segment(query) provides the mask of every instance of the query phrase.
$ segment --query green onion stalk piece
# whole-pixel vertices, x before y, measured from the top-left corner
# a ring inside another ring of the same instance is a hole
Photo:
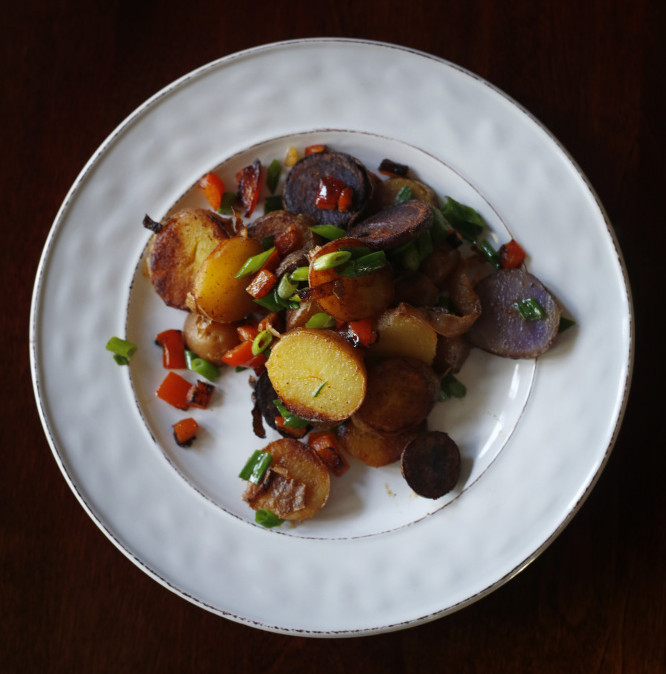
[[[233,215],[233,207],[236,201],[237,196],[235,192],[225,192],[222,196],[220,207],[218,209],[218,213],[225,215]]]
[[[258,334],[253,341],[251,349],[253,355],[255,356],[265,351],[267,347],[272,343],[273,337],[272,333],[268,330],[264,330]]]
[[[479,248],[486,259],[495,269],[499,269],[501,265],[499,255],[493,247],[487,240],[484,239],[476,242],[477,247]]]
[[[280,525],[285,521],[269,511],[265,509],[257,509],[255,516],[255,522],[267,528],[271,528]]]
[[[324,312],[318,312],[311,316],[306,323],[305,328],[312,328],[321,329],[333,327],[335,324],[335,320],[331,316]]]
[[[404,185],[398,192],[395,197],[394,203],[398,204],[413,199],[413,191],[409,185]]]
[[[346,231],[339,227],[329,224],[322,224],[309,227],[310,230],[322,237],[328,240],[333,240],[344,237],[346,235]]]
[[[292,413],[287,409],[279,398],[273,401],[273,403],[280,413],[284,420],[284,425],[291,428],[305,428],[309,425],[308,421],[303,419]]]
[[[458,398],[463,398],[466,394],[466,388],[456,377],[451,374],[445,374],[440,381],[440,386],[439,401],[442,402],[448,400],[453,397]]]
[[[341,250],[325,254],[315,259],[312,263],[313,269],[320,271],[338,267],[351,259],[351,253],[348,251],[343,251]]]
[[[337,273],[341,276],[353,278],[371,273],[387,266],[388,262],[384,250],[378,250],[349,261],[337,269]]]
[[[208,361],[197,356],[195,353],[186,348],[185,353],[186,364],[188,369],[197,373],[210,381],[215,381],[220,377],[221,371],[218,367]]]
[[[280,161],[274,158],[269,165],[267,169],[266,178],[266,184],[272,195],[274,193],[278,183],[282,167]]]
[[[297,284],[292,281],[289,274],[284,274],[280,279],[277,288],[277,293],[280,298],[287,300],[295,293],[298,288]]]
[[[308,280],[309,270],[308,266],[297,267],[289,276],[289,279],[293,282],[303,282]]]
[[[467,240],[474,243],[479,237],[485,228],[486,224],[482,217],[477,211],[470,207],[462,204],[447,196],[444,206],[442,208],[442,213],[445,219]]]
[[[255,298],[253,301],[271,312],[278,312],[284,309],[289,308],[293,309],[298,308],[299,303],[296,301],[281,298],[278,294],[278,286],[276,285],[267,295],[261,298]]]
[[[258,484],[261,480],[272,462],[273,458],[269,452],[261,450],[255,450],[239,474],[240,478],[248,481],[254,484]]]
[[[514,303],[513,306],[524,320],[530,322],[545,319],[547,315],[544,309],[536,299],[532,298],[525,298],[527,299],[520,300]]]
[[[560,320],[558,330],[559,333],[563,332],[576,324],[577,323],[573,320],[565,317],[561,317]]]
[[[127,340],[114,336],[107,341],[105,348],[114,354],[113,357],[115,361],[118,365],[128,365],[131,357],[137,350],[137,345]]]
[[[264,214],[274,211],[283,209],[283,201],[281,195],[271,195],[266,198],[264,204]]]
[[[240,278],[251,274],[259,270],[274,251],[276,247],[272,247],[264,251],[247,259],[236,274],[234,278]]]

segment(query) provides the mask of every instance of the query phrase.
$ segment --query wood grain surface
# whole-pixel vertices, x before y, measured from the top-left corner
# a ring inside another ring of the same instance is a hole
[[[666,671],[666,524],[663,416],[664,380],[660,271],[664,269],[664,112],[666,5],[658,0],[547,0],[423,2],[329,0],[278,2],[172,2],[151,0],[80,2],[24,0],[5,4],[0,15],[2,161],[0,167],[3,212],[1,258],[4,332],[0,480],[0,672],[398,672],[653,673]],[[545,124],[575,158],[594,186],[616,230],[630,274],[636,309],[636,365],[630,402],[614,452],[593,493],[569,526],[535,562],[493,594],[451,616],[406,631],[355,639],[311,639],[266,633],[222,619],[190,604],[153,581],[120,553],[88,518],[58,470],[41,427],[35,405],[29,367],[28,328],[32,288],[40,253],[60,204],[85,162],[111,131],[146,98],[185,73],[219,57],[260,44],[294,38],[321,36],[363,38],[400,44],[446,58],[474,72],[505,91]]]

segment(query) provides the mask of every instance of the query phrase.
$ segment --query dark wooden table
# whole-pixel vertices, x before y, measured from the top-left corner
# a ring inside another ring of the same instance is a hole
[[[664,360],[657,325],[664,322],[659,273],[664,267],[664,44],[666,32],[665,7],[659,0],[402,2],[386,1],[196,2],[185,3],[145,0],[82,2],[24,0],[4,6],[0,20],[3,161],[0,166],[3,199],[2,292],[4,335],[0,480],[0,672],[154,672],[179,671],[280,672],[424,672],[666,672],[666,526],[663,416]],[[42,246],[61,201],[87,159],[110,132],[140,103],[176,78],[209,61],[255,45],[294,37],[340,36],[393,42],[438,55],[470,69],[507,92],[551,129],[582,167],[604,203],[623,249],[635,297],[637,353],[632,395],[615,450],[595,490],[571,524],[533,564],[497,592],[453,615],[410,630],[358,639],[314,640],[266,633],[224,620],[182,600],[147,577],[112,545],[83,511],[60,474],[40,426],[33,397],[28,358],[28,315],[34,276]]]

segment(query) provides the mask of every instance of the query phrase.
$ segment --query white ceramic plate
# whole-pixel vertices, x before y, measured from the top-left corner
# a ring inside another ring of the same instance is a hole
[[[87,512],[116,545],[145,572],[186,599],[230,619],[267,630],[316,636],[347,636],[400,629],[442,616],[486,595],[534,559],[569,521],[593,486],[611,451],[625,406],[633,358],[632,306],[622,258],[602,208],[579,168],[539,123],[494,87],[451,63],[392,45],[346,40],[307,40],[268,45],[227,57],[184,77],[146,102],[107,139],[82,171],[59,212],[44,251],[35,285],[31,324],[32,373],[42,421],[59,467]],[[460,445],[465,465],[459,490],[437,502],[415,497],[401,480],[397,466],[373,470],[354,462],[348,475],[333,481],[331,499],[319,517],[295,527],[266,530],[253,523],[252,512],[239,500],[244,485],[236,476],[250,452],[264,444],[251,433],[248,376],[228,371],[219,382],[212,408],[196,414],[203,430],[193,450],[178,449],[171,436],[171,424],[183,415],[155,399],[154,390],[164,374],[153,339],[159,330],[182,326],[182,313],[163,306],[140,271],[139,262],[149,234],[140,226],[144,213],[158,219],[175,206],[204,203],[191,187],[202,174],[215,167],[232,182],[235,171],[259,156],[265,164],[291,146],[322,142],[360,157],[373,170],[384,156],[409,164],[427,184],[482,211],[499,243],[515,236],[529,252],[529,268],[554,292],[578,326],[561,336],[556,347],[539,361],[507,361],[476,352],[460,374],[469,396],[438,406],[429,423],[450,433]],[[126,336],[140,347],[129,368],[118,368],[103,347],[111,335]]]

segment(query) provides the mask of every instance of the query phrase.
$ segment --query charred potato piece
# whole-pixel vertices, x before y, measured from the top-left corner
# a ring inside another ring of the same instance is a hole
[[[470,352],[471,346],[467,339],[462,335],[454,337],[445,337],[438,334],[437,341],[437,347],[434,361],[433,362],[433,369],[440,374],[449,373],[455,374],[460,371]]]
[[[186,297],[193,287],[194,276],[205,258],[210,254],[221,241],[227,239],[232,229],[231,220],[222,217],[211,211],[203,209],[186,209],[171,216],[153,238],[148,259],[149,276],[158,294],[167,305],[181,309],[187,310]]]
[[[264,450],[272,454],[273,460],[261,482],[257,485],[250,483],[243,495],[243,499],[255,510],[264,509],[285,520],[298,521],[310,518],[320,511],[327,501],[330,489],[330,475],[328,470],[317,456],[304,444],[295,439],[285,438],[270,443]]]
[[[223,364],[222,357],[227,351],[237,345],[240,341],[236,329],[237,323],[224,324],[213,321],[200,314],[188,313],[184,325],[183,331],[186,347],[192,351],[201,358],[219,366]]]
[[[365,209],[372,192],[372,186],[367,169],[359,160],[345,153],[332,151],[308,154],[294,165],[287,178],[284,193],[284,202],[287,210],[293,213],[306,214],[319,223],[332,224],[344,228],[356,220]],[[316,202],[322,178],[334,178],[353,190],[351,205],[344,210],[318,208]]]
[[[427,431],[416,436],[405,448],[401,457],[401,472],[409,485],[418,495],[436,500],[453,489],[460,479],[461,467],[461,459],[458,447],[454,441],[445,433],[437,431]]]
[[[319,305],[316,300],[304,300],[299,303],[298,309],[286,309],[286,330],[288,331],[298,327],[304,327],[310,318],[317,313],[323,312],[323,309]]]
[[[305,419],[316,421],[340,421],[349,417],[360,407],[366,393],[366,371],[362,354],[340,335],[330,330],[297,328],[284,335],[272,349],[266,365],[269,378],[280,399],[291,412]]]
[[[378,337],[377,342],[370,347],[370,353],[377,356],[388,357],[405,357],[417,359],[429,365],[433,362],[436,354],[437,344],[437,334],[433,327],[416,311],[409,304],[400,304],[397,308],[391,309],[383,313],[379,318],[376,326]]]
[[[425,429],[425,423],[415,429],[411,429],[395,434],[382,434],[373,432],[368,429],[361,427],[352,419],[338,427],[339,438],[341,438],[343,447],[349,454],[368,466],[379,467],[398,461],[406,445],[419,433]]]
[[[439,289],[429,276],[420,272],[408,272],[401,276],[395,283],[396,294],[394,299],[396,303],[405,303],[414,306],[432,306],[438,303],[439,299]]]
[[[382,181],[377,190],[377,194],[374,202],[382,207],[394,204],[398,194],[403,188],[408,187],[411,191],[412,198],[418,200],[423,201],[435,207],[439,206],[439,200],[434,190],[426,184],[419,181],[404,177],[392,177]]]
[[[438,398],[439,388],[439,379],[429,366],[418,360],[399,358],[391,358],[374,363],[368,367],[367,390],[363,403],[353,417],[353,421],[361,428],[378,433],[399,433],[421,424],[431,411]]]
[[[191,296],[187,299],[190,309],[220,323],[232,323],[240,320],[257,308],[251,295],[247,294],[246,287],[252,281],[250,277],[234,278],[247,259],[262,252],[262,246],[253,239],[237,236],[221,242],[204,260],[195,275]]]
[[[317,258],[344,248],[361,247],[365,245],[359,240],[348,238],[341,238],[327,243],[316,251],[312,258],[309,274],[309,284],[312,288],[332,286],[331,292],[323,296],[317,296],[317,300],[323,311],[340,321],[352,321],[379,315],[391,304],[395,292],[391,269],[387,267],[353,278],[340,276],[334,268],[318,270],[313,267]]]

